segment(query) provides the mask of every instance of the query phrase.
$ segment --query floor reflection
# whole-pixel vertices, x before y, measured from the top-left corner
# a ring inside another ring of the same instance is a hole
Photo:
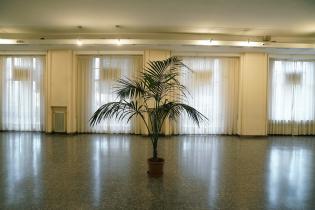
[[[222,162],[221,163],[222,157],[219,155],[222,155],[222,142],[215,137],[209,138],[209,136],[184,136],[182,139],[180,144],[181,150],[179,161],[180,165],[182,166],[183,174],[188,177],[194,177],[202,181],[204,186],[208,187],[208,201],[210,205],[215,205],[217,199],[218,193],[218,183],[220,175]]]
[[[148,177],[146,159],[152,155],[151,141],[147,137],[132,135],[103,135],[99,134],[87,135],[48,135],[37,133],[0,132],[0,149],[1,153],[0,178],[0,209],[312,209],[315,205],[315,154],[315,146],[313,137],[288,137],[244,138],[229,136],[215,136],[211,135],[162,137],[159,146],[159,153],[165,160],[165,173],[162,178],[154,179]]]
[[[7,137],[5,142],[0,142],[2,143],[1,148],[2,146],[3,163],[2,167],[4,167],[1,178],[1,181],[5,181],[3,189],[5,191],[6,203],[8,205],[14,204],[21,201],[28,202],[37,203],[42,191],[41,174],[41,165],[42,160],[41,147],[41,143],[40,134],[26,133],[11,133]]]
[[[310,194],[312,185],[313,184],[310,180],[314,181],[313,162],[313,152],[310,148],[288,147],[284,147],[281,145],[276,145],[271,147],[268,164],[269,166],[269,171],[267,179],[268,185],[267,189],[268,191],[268,199],[269,207],[276,209],[283,205],[287,208],[294,209],[299,209],[305,208],[304,204],[311,199],[313,199]]]
[[[93,202],[94,207],[100,207],[101,205],[102,196],[107,196],[103,192],[106,186],[103,185],[103,181],[105,180],[106,176],[110,176],[112,174],[119,174],[119,171],[109,171],[112,169],[124,169],[129,166],[130,154],[130,139],[126,136],[120,136],[115,135],[111,136],[98,135],[91,141],[92,147],[92,152],[93,156],[91,161],[93,165],[92,170],[91,169],[93,179],[91,179],[91,183],[92,187],[91,190]],[[114,164],[118,167],[109,167]]]

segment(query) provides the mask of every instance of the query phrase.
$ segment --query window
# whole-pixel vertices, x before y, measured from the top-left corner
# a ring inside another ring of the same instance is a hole
[[[78,131],[83,132],[117,133],[134,133],[133,125],[132,122],[122,122],[114,119],[108,120],[104,120],[99,124],[93,127],[89,127],[89,120],[93,113],[102,105],[109,102],[118,100],[116,96],[113,92],[113,86],[117,80],[123,77],[129,77],[127,78],[135,77],[142,68],[142,56],[132,55],[108,55],[104,56],[79,56],[78,61]]]
[[[206,116],[209,120],[201,123],[199,127],[195,124],[184,114],[179,121],[179,134],[231,134],[236,133],[238,101],[238,84],[239,58],[224,58],[202,57],[184,57],[183,61],[187,66],[193,70],[193,73],[185,73],[182,78],[182,83],[186,86],[190,93],[188,96],[188,104],[192,106]]]
[[[43,93],[44,91],[43,87],[44,61],[44,57],[38,56],[35,57],[31,56],[22,56],[18,57],[8,56],[0,57],[1,62],[0,72],[1,110],[0,124],[1,130],[35,131],[42,131],[44,128],[44,97]]]
[[[315,116],[315,62],[311,61],[293,60],[286,60],[272,59],[270,62],[269,96],[269,134],[311,134],[315,131],[313,127]]]

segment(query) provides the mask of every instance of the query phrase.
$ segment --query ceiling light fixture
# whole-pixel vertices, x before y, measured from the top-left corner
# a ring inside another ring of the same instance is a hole
[[[222,43],[220,44],[220,41],[211,39],[209,41],[209,45],[214,46],[215,45],[222,45]]]
[[[78,46],[82,46],[83,43],[82,42],[80,39],[77,39],[77,44]]]
[[[238,44],[238,46],[249,47],[257,47],[262,46],[265,44],[262,42],[254,42],[249,40],[247,41],[240,41]]]
[[[245,40],[244,45],[245,47],[249,47],[253,45],[252,41],[251,43],[250,40],[247,40],[247,43]]]
[[[0,37],[0,44],[16,44],[16,40],[12,39],[1,39]]]
[[[77,28],[79,30],[78,37],[76,43],[78,46],[82,46],[83,44],[82,40],[80,39],[80,35],[81,33],[80,32],[82,31],[83,27],[82,25],[78,25]]]
[[[116,40],[116,45],[119,46],[123,45],[122,44],[121,40],[119,39]]]

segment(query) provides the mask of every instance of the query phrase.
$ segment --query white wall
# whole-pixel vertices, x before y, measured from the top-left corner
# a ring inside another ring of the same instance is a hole
[[[76,119],[75,115],[76,111],[75,106],[75,97],[76,75],[73,51],[69,50],[50,50],[47,54],[47,60],[46,83],[46,131],[51,133],[52,129],[52,107],[67,107],[67,133],[71,133],[76,131]]]

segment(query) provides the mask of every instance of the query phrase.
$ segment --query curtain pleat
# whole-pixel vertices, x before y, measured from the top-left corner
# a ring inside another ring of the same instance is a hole
[[[0,56],[0,92],[1,98],[0,113],[0,130],[32,131],[44,131],[44,79],[45,57],[41,56]]]
[[[315,61],[292,60],[270,59],[269,100],[269,113],[268,130],[269,134],[301,135],[311,135],[315,134]]]

